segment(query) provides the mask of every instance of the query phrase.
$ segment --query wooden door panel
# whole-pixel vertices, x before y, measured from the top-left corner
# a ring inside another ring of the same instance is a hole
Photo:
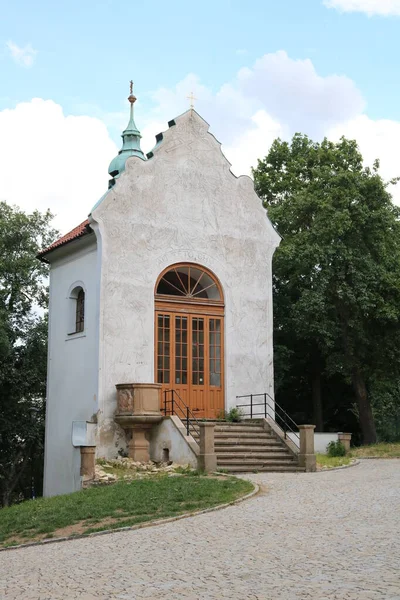
[[[209,400],[208,405],[206,408],[206,411],[209,416],[208,418],[219,418],[220,414],[224,409],[223,397],[221,389],[217,389],[210,387],[208,396]]]
[[[199,387],[193,387],[191,394],[191,409],[196,417],[197,418],[206,418],[205,413],[205,405],[204,400],[206,393],[204,389]]]
[[[156,381],[162,384],[162,408],[164,408],[164,391],[173,389],[178,393],[184,403],[188,405],[197,418],[216,418],[224,408],[224,402],[223,383],[224,379],[223,340],[223,317],[218,315],[183,313],[180,307],[178,315],[171,306],[171,311],[163,310],[156,310],[155,368],[156,372]]]

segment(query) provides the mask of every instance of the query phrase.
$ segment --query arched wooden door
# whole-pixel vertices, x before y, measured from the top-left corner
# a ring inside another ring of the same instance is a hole
[[[155,380],[162,385],[162,391],[174,389],[198,418],[216,418],[224,409],[224,304],[221,286],[213,274],[206,269],[194,264],[185,263],[171,266],[161,274],[157,282],[155,300]]]

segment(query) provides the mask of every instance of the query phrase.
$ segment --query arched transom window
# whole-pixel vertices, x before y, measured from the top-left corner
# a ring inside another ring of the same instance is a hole
[[[186,264],[175,265],[162,274],[158,282],[156,290],[157,295],[170,296],[188,301],[194,300],[200,300],[223,301],[220,286],[215,277],[209,272],[203,268],[195,265]]]

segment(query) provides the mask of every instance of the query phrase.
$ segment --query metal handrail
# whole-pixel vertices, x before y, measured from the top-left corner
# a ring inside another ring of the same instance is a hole
[[[189,407],[183,400],[176,390],[171,389],[169,390],[164,390],[164,415],[167,416],[168,414],[177,416],[184,422],[186,422],[186,429],[187,435],[191,435],[191,429],[200,437],[200,426],[198,421]],[[167,398],[169,393],[171,396],[169,400]],[[170,410],[167,406],[170,405]]]
[[[300,445],[300,438],[298,425],[296,423],[288,414],[268,393],[265,392],[261,394],[251,394],[239,396],[236,396],[236,399],[250,398],[250,402],[245,404],[237,404],[237,408],[242,409],[244,408],[249,409],[250,418],[261,416],[265,418],[270,418],[277,423],[282,430],[286,440],[288,431],[296,438],[291,440],[299,449]],[[260,397],[264,398],[262,402],[253,402],[254,398],[260,398]],[[273,411],[274,415],[268,414],[268,407]],[[254,407],[260,407],[264,407],[259,411]],[[279,418],[280,423],[277,422],[276,418]],[[269,400],[274,404],[270,404]]]

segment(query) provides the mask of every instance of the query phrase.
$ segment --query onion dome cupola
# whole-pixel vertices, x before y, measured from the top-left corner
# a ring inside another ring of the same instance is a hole
[[[130,85],[130,93],[128,100],[130,103],[130,119],[126,129],[122,132],[123,145],[117,156],[112,160],[109,166],[108,172],[113,179],[110,182],[110,187],[115,183],[115,179],[124,171],[127,158],[131,156],[136,156],[145,161],[146,159],[140,147],[140,141],[141,135],[135,124],[134,117],[134,110],[133,106],[137,98],[133,94],[133,83],[131,80]]]

